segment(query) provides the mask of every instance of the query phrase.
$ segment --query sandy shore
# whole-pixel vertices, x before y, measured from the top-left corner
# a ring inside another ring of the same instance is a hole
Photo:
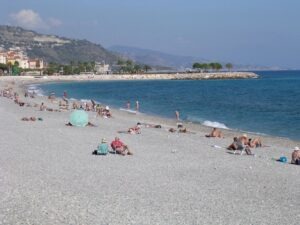
[[[135,115],[113,110],[114,119],[97,118],[94,112],[89,113],[90,119],[97,127],[76,128],[64,126],[69,120],[70,112],[55,112],[41,111],[33,107],[21,107],[6,98],[0,97],[1,144],[0,153],[0,224],[151,224],[179,224],[228,224],[232,225],[249,224],[299,224],[300,218],[300,167],[286,163],[279,163],[272,159],[287,155],[289,162],[293,147],[300,143],[286,139],[271,137],[263,137],[263,144],[270,146],[252,150],[257,156],[234,155],[224,149],[211,147],[215,145],[224,147],[229,145],[236,133],[224,130],[226,139],[204,138],[211,128],[186,123],[187,128],[197,134],[186,134],[170,133],[165,130],[176,125],[176,121],[142,115]],[[91,154],[103,137],[110,142],[117,134],[134,152],[133,156],[123,156],[111,154],[106,156],[95,156]],[[142,133],[138,135],[120,134],[116,133],[134,125],[138,122],[162,124],[162,129],[142,128]],[[12,78],[1,78],[0,84],[1,88],[10,86],[21,93],[20,87],[26,83],[35,82],[36,79],[21,80],[14,78],[15,84],[10,83]],[[25,102],[38,103],[44,101],[48,106],[57,107],[41,97],[32,99],[22,98]],[[23,116],[42,117],[43,121],[30,122],[20,121]]]

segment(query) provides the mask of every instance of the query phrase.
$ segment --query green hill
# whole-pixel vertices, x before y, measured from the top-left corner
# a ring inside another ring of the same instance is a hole
[[[66,63],[70,63],[70,61],[104,61],[111,64],[118,60],[118,56],[108,51],[100,45],[92,43],[86,40],[78,40],[55,36],[56,35],[48,35],[40,34],[34,31],[24,29],[19,27],[5,26],[0,26],[0,46],[6,50],[12,47],[17,47],[24,51],[31,58],[41,58],[48,62]]]

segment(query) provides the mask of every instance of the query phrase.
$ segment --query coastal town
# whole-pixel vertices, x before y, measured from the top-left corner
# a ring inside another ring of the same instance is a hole
[[[31,75],[35,76],[42,75],[49,75],[49,72],[47,69],[51,68],[52,64],[45,61],[41,58],[30,58],[25,51],[18,47],[12,47],[8,50],[4,50],[6,49],[0,47],[0,75],[15,75],[13,76],[22,75]],[[84,64],[85,68],[84,67],[85,72],[89,66],[90,67],[89,71],[83,73],[86,74],[90,73],[95,74],[108,74],[111,72],[110,65],[103,62],[94,62],[93,65]],[[58,72],[53,72],[51,75],[64,75],[64,67],[61,65]]]

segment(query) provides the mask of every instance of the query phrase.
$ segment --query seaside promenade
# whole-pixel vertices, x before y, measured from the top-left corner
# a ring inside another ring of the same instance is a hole
[[[184,124],[193,134],[169,133],[168,128],[175,127],[176,121],[139,114],[135,115],[112,109],[113,118],[107,119],[96,117],[95,112],[88,112],[90,121],[98,127],[66,127],[71,111],[54,112],[40,111],[38,107],[21,107],[9,99],[0,97],[0,139],[1,143],[0,154],[0,224],[137,224],[141,225],[166,224],[180,225],[185,224],[243,224],[294,225],[299,224],[300,218],[299,166],[278,162],[272,159],[285,155],[289,162],[292,150],[299,142],[273,137],[263,137],[263,143],[271,147],[252,149],[256,156],[234,155],[224,149],[238,133],[224,130],[225,138],[204,138],[211,128],[192,124]],[[43,103],[57,110],[59,104],[50,102],[46,97],[23,98],[23,85],[38,82],[46,82],[52,79],[0,77],[0,89],[11,88],[20,94],[22,100],[33,105]],[[118,135],[134,152],[133,156],[123,156],[111,154],[104,156],[93,156],[92,152],[104,137],[110,142]],[[117,134],[118,130],[127,129],[138,122],[163,125],[161,129],[143,127],[140,135]],[[21,117],[40,117],[43,121],[21,121]]]

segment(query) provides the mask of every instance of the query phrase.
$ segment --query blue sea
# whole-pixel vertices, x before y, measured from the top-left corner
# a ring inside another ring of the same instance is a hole
[[[199,80],[195,81],[189,80],[185,81],[179,80],[129,81],[97,81],[53,83],[38,85],[44,95],[48,95],[51,92],[55,92],[57,96],[61,96],[65,90],[68,94],[69,98],[80,99],[92,99],[104,104],[117,108],[124,107],[129,100],[133,109],[137,99],[140,104],[140,111],[144,113],[161,116],[162,117],[175,118],[175,110],[179,110],[181,119],[210,126],[214,126],[237,130],[290,138],[296,140],[300,140],[300,71],[263,71],[265,72],[255,72],[261,76],[257,79],[225,80]]]

